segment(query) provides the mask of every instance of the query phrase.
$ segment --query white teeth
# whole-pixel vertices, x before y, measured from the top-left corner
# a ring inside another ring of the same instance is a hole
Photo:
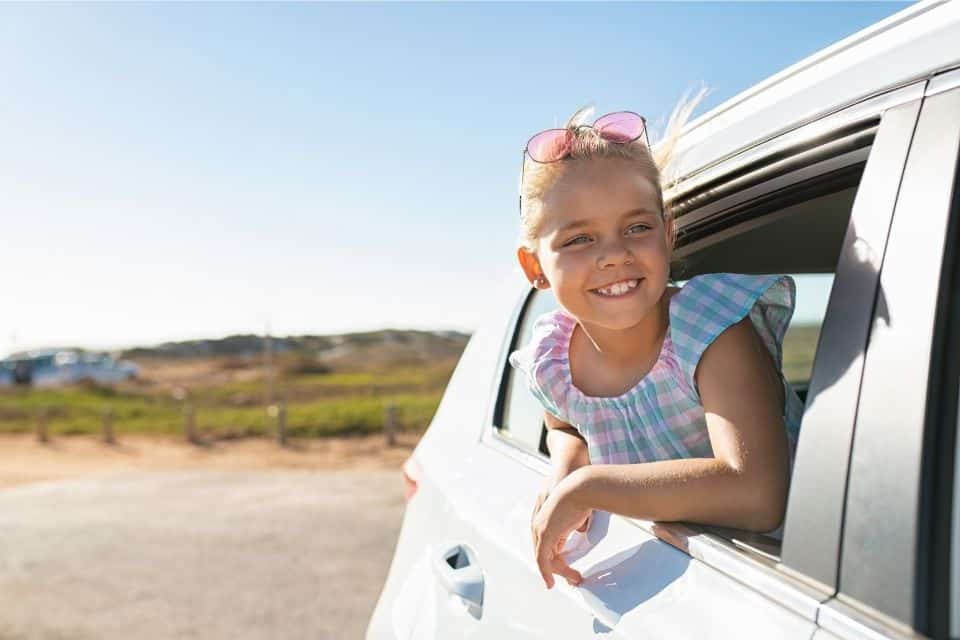
[[[629,280],[616,283],[607,287],[597,290],[598,293],[610,296],[617,296],[622,295],[631,289],[636,287],[640,281],[636,280]]]

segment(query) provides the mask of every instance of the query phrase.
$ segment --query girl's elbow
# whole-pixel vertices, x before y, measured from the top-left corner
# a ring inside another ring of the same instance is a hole
[[[753,496],[744,528],[751,531],[763,533],[775,530],[781,525],[785,517],[787,496],[785,487],[781,486],[774,482],[767,482],[752,492]]]

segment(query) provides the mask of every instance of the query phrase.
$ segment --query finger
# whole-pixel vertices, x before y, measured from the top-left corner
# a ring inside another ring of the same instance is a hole
[[[554,583],[551,567],[550,555],[547,550],[548,546],[540,544],[536,550],[536,558],[539,571],[547,589],[553,588]]]
[[[557,574],[563,576],[570,585],[579,585],[582,581],[582,574],[568,565],[566,561],[561,555],[557,555],[553,560],[552,572]]]
[[[535,501],[531,516],[531,521],[536,515],[542,506],[543,502],[544,502],[542,494],[537,497]]]
[[[557,541],[554,547],[554,553],[558,555],[562,552],[566,544],[567,540],[567,536],[561,536]]]
[[[589,529],[592,519],[593,512],[591,511],[586,518],[581,526],[576,529],[580,532],[585,532]]]
[[[542,494],[540,494],[535,502],[534,508],[531,517],[531,521],[530,528],[532,539],[534,544],[534,548],[536,548],[537,535],[535,527],[535,520],[543,501],[542,498]]]

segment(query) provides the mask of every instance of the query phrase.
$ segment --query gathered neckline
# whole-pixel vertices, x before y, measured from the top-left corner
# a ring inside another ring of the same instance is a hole
[[[572,393],[582,402],[611,403],[630,399],[640,387],[646,384],[651,379],[651,375],[662,366],[669,351],[672,351],[671,326],[670,318],[675,298],[683,288],[678,288],[676,293],[672,294],[668,304],[668,321],[666,331],[656,360],[647,372],[636,383],[623,393],[615,396],[593,396],[587,394],[577,387],[574,383],[570,366],[570,348],[578,320],[568,314],[561,309],[559,313],[568,322],[561,344],[563,348],[560,359],[564,376]]]

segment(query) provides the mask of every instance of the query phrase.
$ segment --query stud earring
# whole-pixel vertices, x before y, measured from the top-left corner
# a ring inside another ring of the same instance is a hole
[[[534,280],[534,285],[536,288],[540,288],[546,285],[546,281],[544,277],[540,276],[539,276]]]

